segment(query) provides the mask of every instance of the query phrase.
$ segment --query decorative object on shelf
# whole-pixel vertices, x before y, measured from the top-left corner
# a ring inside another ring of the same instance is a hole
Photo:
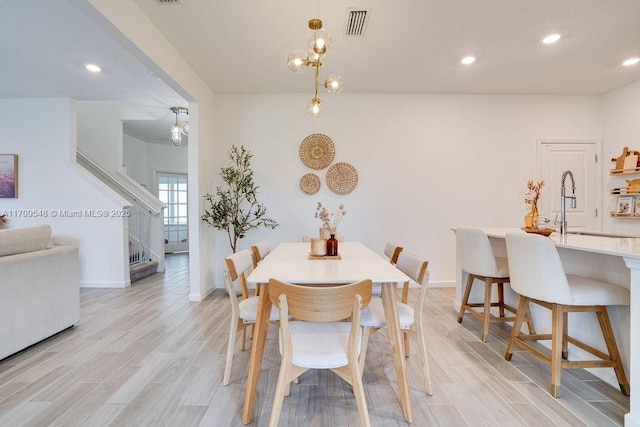
[[[185,107],[175,106],[171,107],[171,111],[175,114],[175,122],[171,129],[171,137],[173,144],[177,146],[181,145],[182,141],[182,136],[188,136],[189,132],[189,123],[187,119],[181,124],[178,123],[178,114],[184,114],[188,115],[189,110]]]
[[[541,235],[548,236],[554,232],[556,230],[552,228],[539,228],[521,227],[521,229],[528,233],[540,234]]]
[[[238,240],[244,238],[248,231],[260,227],[276,228],[279,224],[274,220],[266,216],[266,207],[257,201],[257,191],[260,187],[255,184],[251,167],[252,154],[242,146],[239,148],[233,145],[227,154],[232,165],[221,168],[220,175],[227,188],[216,187],[216,195],[208,194],[203,196],[209,205],[201,216],[201,220],[205,222],[210,226],[227,232],[228,237],[232,252],[236,252]]]
[[[347,212],[344,208],[344,204],[340,204],[336,213],[329,213],[327,209],[323,206],[321,202],[318,201],[314,217],[320,219],[322,223],[322,227],[320,227],[320,238],[323,239],[328,234],[329,238],[334,234],[334,239],[337,234],[337,228],[340,223]]]
[[[299,148],[299,156],[304,165],[312,169],[320,170],[325,168],[331,164],[335,158],[335,147],[333,141],[328,136],[321,134],[311,134],[302,141]]]
[[[622,153],[619,157],[610,159],[615,163],[615,168],[610,171],[611,175],[636,172],[640,165],[640,151],[633,150],[629,151],[628,147],[624,147]]]
[[[634,179],[632,180],[624,180],[627,184],[626,192],[629,193],[640,193],[640,179]]]
[[[0,198],[18,198],[18,155],[14,154],[0,154]]]
[[[617,200],[616,209],[615,214],[630,214],[634,213],[635,203],[634,197],[630,196],[620,196]]]
[[[343,195],[351,193],[356,188],[358,181],[358,174],[355,168],[350,163],[340,162],[329,167],[326,176],[326,183],[330,190],[337,194]]]
[[[300,188],[305,194],[310,195],[316,194],[320,190],[321,182],[320,178],[315,174],[309,173],[302,176],[299,183]]]
[[[308,102],[307,109],[308,114],[315,118],[319,117],[323,108],[323,104],[318,96],[319,78],[319,70],[323,65],[322,61],[329,47],[331,47],[332,41],[330,34],[322,28],[323,23],[319,18],[309,19],[308,26],[313,32],[309,40],[309,51],[305,52],[304,50],[296,49],[288,56],[287,61],[288,66],[291,71],[303,73],[309,67],[314,68],[314,97]],[[344,83],[340,76],[333,74],[328,77],[322,84],[329,93],[338,93],[342,91]]]
[[[541,193],[541,188],[544,186],[545,182],[543,179],[535,183],[531,179],[527,183],[527,191],[524,197],[524,201],[527,205],[531,205],[531,209],[529,213],[525,217],[525,228],[532,229],[537,229],[539,224],[539,220],[538,203]]]
[[[6,215],[2,214],[1,216],[0,214],[0,230],[6,227],[9,221],[9,219]]]

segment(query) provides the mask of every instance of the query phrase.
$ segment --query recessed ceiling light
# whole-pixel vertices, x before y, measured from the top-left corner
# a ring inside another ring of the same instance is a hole
[[[559,34],[551,34],[547,36],[541,41],[545,44],[552,44],[558,41],[561,37],[561,35]]]
[[[96,73],[101,72],[101,68],[97,65],[93,64],[86,64],[85,68],[90,71]]]
[[[474,63],[476,59],[474,56],[467,56],[463,58],[462,57],[461,63],[467,65]]]
[[[634,57],[626,60],[622,63],[624,66],[629,66],[634,65],[640,62],[640,58],[638,57]]]

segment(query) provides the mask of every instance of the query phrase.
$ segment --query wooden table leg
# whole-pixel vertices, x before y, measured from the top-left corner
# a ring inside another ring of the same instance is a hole
[[[270,314],[272,305],[269,297],[267,284],[259,284],[259,299],[257,311],[257,319],[254,330],[249,369],[245,394],[245,398],[242,416],[242,423],[246,425],[252,421],[255,399],[261,368]]]
[[[396,283],[386,283],[382,285],[382,299],[389,336],[392,344],[392,351],[400,395],[401,405],[405,419],[409,423],[413,422],[406,363],[405,359],[401,328],[400,327],[397,309]]]

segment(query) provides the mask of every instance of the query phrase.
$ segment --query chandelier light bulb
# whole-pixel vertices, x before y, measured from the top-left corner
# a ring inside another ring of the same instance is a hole
[[[326,30],[319,29],[314,31],[309,41],[309,46],[310,50],[311,50],[319,55],[324,56],[332,44],[332,39],[330,35]]]
[[[328,92],[331,93],[339,93],[343,90],[344,83],[342,79],[339,75],[329,75],[328,77],[325,81],[324,85]]]
[[[318,118],[322,112],[323,106],[321,101],[318,97],[314,97],[309,101],[307,111],[310,116],[316,118]]]
[[[302,73],[306,70],[308,61],[307,60],[307,55],[303,50],[297,49],[288,56],[287,60],[287,64],[289,69],[294,72],[298,72]]]
[[[189,123],[188,121],[184,121],[180,126],[180,131],[182,135],[188,136],[189,134]]]
[[[182,136],[180,131],[180,127],[177,123],[172,126],[171,131],[171,136],[172,142],[176,145],[180,145],[182,141]]]
[[[634,58],[630,58],[624,61],[623,64],[625,66],[631,66],[640,63],[640,58],[636,57],[632,57]]]

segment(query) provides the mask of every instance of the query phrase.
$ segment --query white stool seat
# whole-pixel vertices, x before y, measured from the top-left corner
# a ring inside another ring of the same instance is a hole
[[[572,294],[574,298],[574,305],[584,306],[589,305],[603,305],[607,306],[616,305],[630,305],[630,297],[629,290],[622,287],[588,278],[572,275],[567,275],[567,280]]]
[[[368,306],[362,310],[361,321],[361,325],[364,326],[379,328],[386,327],[386,323],[382,299],[379,297],[372,297],[371,301]],[[403,329],[409,329],[414,323],[414,309],[410,306],[398,301],[397,308],[400,326]]]

